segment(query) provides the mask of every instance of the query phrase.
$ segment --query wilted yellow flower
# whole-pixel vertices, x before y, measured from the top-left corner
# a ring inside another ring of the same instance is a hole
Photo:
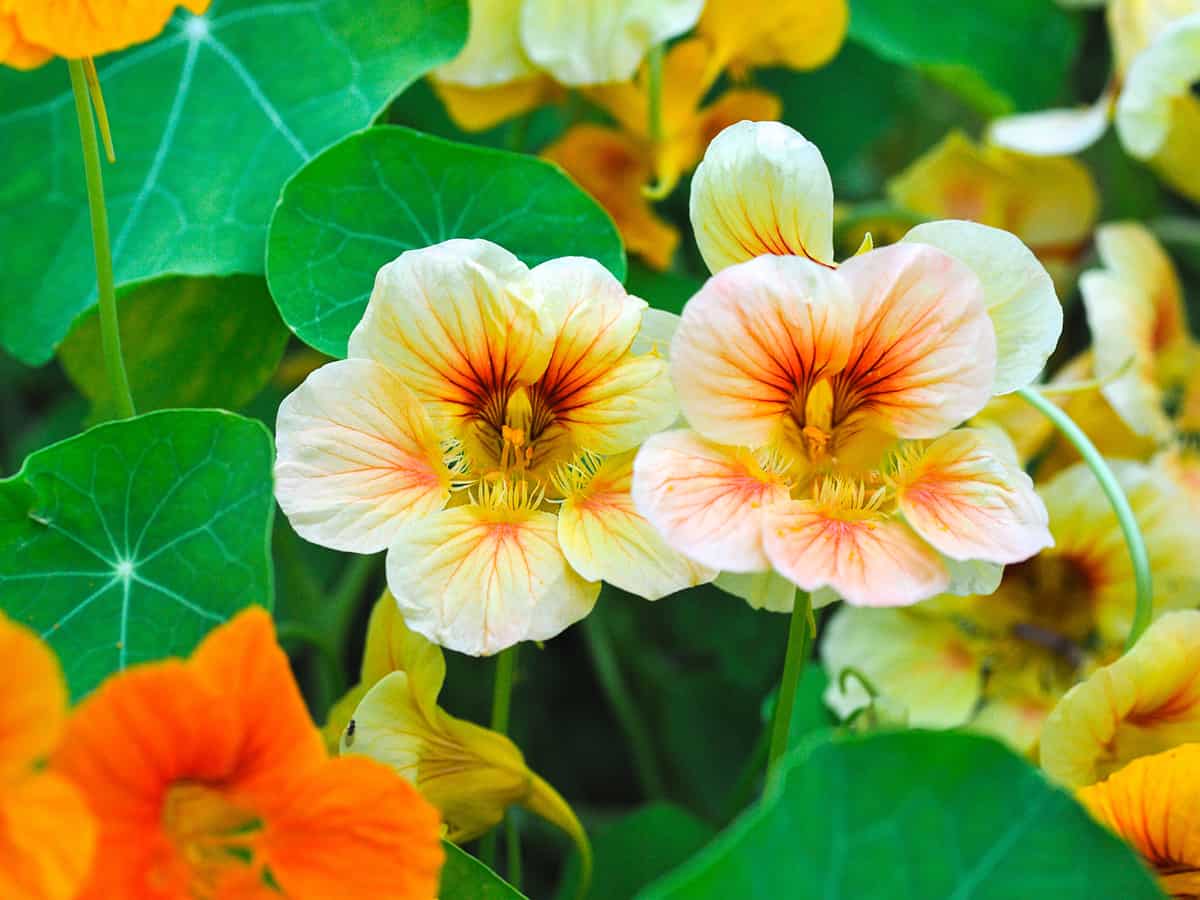
[[[317,544],[366,554],[388,549],[388,583],[411,629],[464,654],[493,654],[521,640],[547,640],[591,612],[602,579],[652,600],[715,576],[669,548],[634,509],[629,489],[634,451],[644,438],[669,425],[677,415],[665,360],[644,337],[644,323],[673,318],[626,294],[618,281],[594,260],[574,257],[548,261],[531,270],[506,250],[483,240],[455,240],[408,252],[380,270],[365,316],[350,337],[349,358],[319,368],[281,404],[277,427],[276,497],[298,533]]]
[[[341,754],[363,754],[386,764],[410,780],[441,813],[451,841],[463,843],[479,837],[501,821],[509,805],[520,804],[565,830],[586,854],[587,837],[567,802],[547,783],[529,769],[516,745],[502,734],[449,715],[436,703],[446,675],[442,649],[404,626],[393,597],[385,592],[372,611],[359,684],[338,704],[325,728],[328,736],[336,730]]]

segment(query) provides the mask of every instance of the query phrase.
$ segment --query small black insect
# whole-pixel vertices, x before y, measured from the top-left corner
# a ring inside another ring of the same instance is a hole
[[[356,727],[356,723],[354,719],[351,719],[346,727],[345,736],[345,746],[349,748],[353,744]]]

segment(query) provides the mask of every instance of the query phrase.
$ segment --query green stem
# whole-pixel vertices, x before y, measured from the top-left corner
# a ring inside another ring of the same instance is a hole
[[[502,734],[507,734],[510,721],[512,692],[518,651],[517,644],[499,653],[497,658],[493,694],[491,729]],[[482,860],[491,868],[496,869],[498,831],[494,829],[482,838],[480,847]],[[519,856],[520,851],[519,836],[515,827],[506,825],[506,840],[507,852],[510,865],[514,855]]]
[[[648,82],[648,135],[652,146],[656,151],[662,140],[662,90],[663,46],[659,44],[650,49],[647,60]]]
[[[815,624],[812,619],[811,597],[807,592],[797,589],[791,616],[786,656],[771,727],[771,737],[767,760],[768,778],[788,747],[788,740],[794,703],[799,681],[802,676],[815,630]]]
[[[120,418],[128,418],[136,415],[122,354],[115,288],[99,148],[83,60],[68,60],[80,133],[91,218],[93,245],[96,266],[99,310],[104,361],[115,407]]]
[[[382,557],[377,554],[373,555],[351,557],[344,567],[328,601],[334,617],[333,630],[333,642],[336,647],[343,648],[358,614],[363,593],[378,564],[382,561]]]
[[[1136,604],[1133,622],[1125,646],[1126,650],[1131,649],[1150,623],[1153,615],[1153,595],[1151,571],[1145,542],[1127,498],[1112,470],[1085,432],[1061,409],[1032,388],[1023,388],[1018,393],[1027,402],[1048,418],[1078,451],[1095,476],[1113,509],[1126,542],[1134,571]]]
[[[584,621],[584,632],[595,672],[628,743],[638,778],[647,799],[654,801],[663,800],[666,794],[663,777],[659,769],[651,735],[632,698],[606,631],[596,611]]]
[[[521,849],[517,818],[513,812],[509,812],[505,818],[506,868],[506,879],[516,890],[520,891],[522,878],[522,866]]]
[[[333,682],[337,685],[341,677],[341,667],[337,652],[323,634],[308,625],[297,622],[283,621],[276,625],[277,640],[281,643],[294,642],[307,645],[315,649],[327,668]]]

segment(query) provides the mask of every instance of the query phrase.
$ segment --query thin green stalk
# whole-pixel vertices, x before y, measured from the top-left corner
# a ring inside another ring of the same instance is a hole
[[[514,813],[510,812],[506,815],[505,827],[506,858],[507,862],[505,875],[508,882],[519,891],[521,887],[522,875],[522,866],[521,849],[517,818]]]
[[[768,777],[787,749],[793,708],[798,686],[815,632],[815,623],[812,617],[811,597],[808,592],[797,589],[790,621],[789,634],[784,667],[773,717],[767,763]]]
[[[494,684],[491,729],[506,735],[510,721],[512,693],[518,650],[517,644],[499,653],[497,658]],[[489,867],[496,869],[498,831],[494,829],[482,838],[480,846],[480,856]],[[519,834],[515,826],[506,825],[506,841],[507,853],[510,866],[514,856],[519,857],[520,851]]]
[[[382,556],[377,554],[364,556],[352,556],[345,565],[335,586],[328,602],[334,618],[333,629],[333,642],[336,647],[343,649],[352,627],[356,620],[362,595],[376,568],[382,562]]]
[[[1153,615],[1153,592],[1151,571],[1145,542],[1127,498],[1110,467],[1085,432],[1061,409],[1032,388],[1023,388],[1018,392],[1022,398],[1048,418],[1078,451],[1095,476],[1113,509],[1126,542],[1134,571],[1136,604],[1133,623],[1125,645],[1126,650],[1131,649],[1150,623]]]
[[[621,728],[624,732],[632,756],[637,777],[648,800],[655,801],[664,799],[666,794],[664,780],[659,767],[651,735],[631,695],[599,613],[595,612],[584,621],[584,633],[597,677]]]
[[[102,345],[106,371],[118,416],[122,418],[133,417],[135,411],[121,349],[118,315],[99,147],[83,61],[68,60],[69,68],[80,132],[92,228],[93,245],[96,267]]]
[[[648,136],[653,147],[657,149],[662,139],[662,94],[663,48],[662,44],[656,44],[649,52],[647,60],[648,87]]]

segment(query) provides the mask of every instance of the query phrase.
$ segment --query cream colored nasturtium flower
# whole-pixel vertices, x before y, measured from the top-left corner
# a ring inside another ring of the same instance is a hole
[[[1131,651],[1069,690],[1046,720],[1041,739],[1041,764],[1050,777],[1068,787],[1082,787],[1102,780],[1135,759],[1167,750],[1180,744],[1200,741],[1200,610],[1170,612],[1156,620]]]
[[[634,451],[645,438],[672,423],[677,414],[665,362],[643,327],[661,320],[594,260],[563,257],[530,269],[503,248],[483,240],[453,240],[404,254],[380,270],[365,315],[350,337],[349,358],[321,367],[281,404],[277,428],[276,497],[297,533],[318,544],[355,553],[387,551],[387,582],[410,628],[445,647],[469,654],[493,654],[522,640],[547,640],[590,612],[603,580],[650,599],[711,579],[712,573],[670,549],[633,507],[629,489]]]
[[[801,136],[782,124],[741,122],[725,130],[710,146],[692,184],[691,215],[701,253],[715,274],[686,306],[671,346],[671,372],[690,428],[656,434],[640,450],[633,472],[636,505],[674,547],[706,566],[736,573],[777,572],[807,591],[829,588],[854,605],[907,605],[947,591],[968,563],[1007,564],[1025,559],[1051,543],[1044,507],[1004,438],[993,431],[955,428],[981,409],[993,392],[1013,390],[1033,380],[1057,340],[1062,314],[1049,277],[1029,250],[1010,234],[966,221],[931,223],[910,231],[902,243],[832,263],[832,185],[819,151]]]
[[[1107,9],[1109,33],[1114,53],[1114,74],[1108,87],[1092,107],[1055,110],[1003,118],[992,124],[989,134],[993,143],[1037,155],[1059,155],[1079,153],[1099,139],[1114,118],[1121,143],[1132,156],[1148,161],[1168,183],[1192,199],[1200,199],[1200,169],[1196,168],[1194,152],[1200,137],[1200,100],[1192,92],[1192,87],[1200,78],[1200,0],[1112,0]]]
[[[324,732],[342,754],[361,754],[386,764],[413,783],[425,798],[441,812],[449,840],[460,844],[476,839],[501,821],[509,806],[520,803],[564,830],[585,849],[586,835],[570,807],[550,785],[530,770],[517,746],[507,736],[448,714],[436,703],[446,675],[442,649],[404,626],[393,598],[385,592],[372,611],[359,683],[332,710]]]

